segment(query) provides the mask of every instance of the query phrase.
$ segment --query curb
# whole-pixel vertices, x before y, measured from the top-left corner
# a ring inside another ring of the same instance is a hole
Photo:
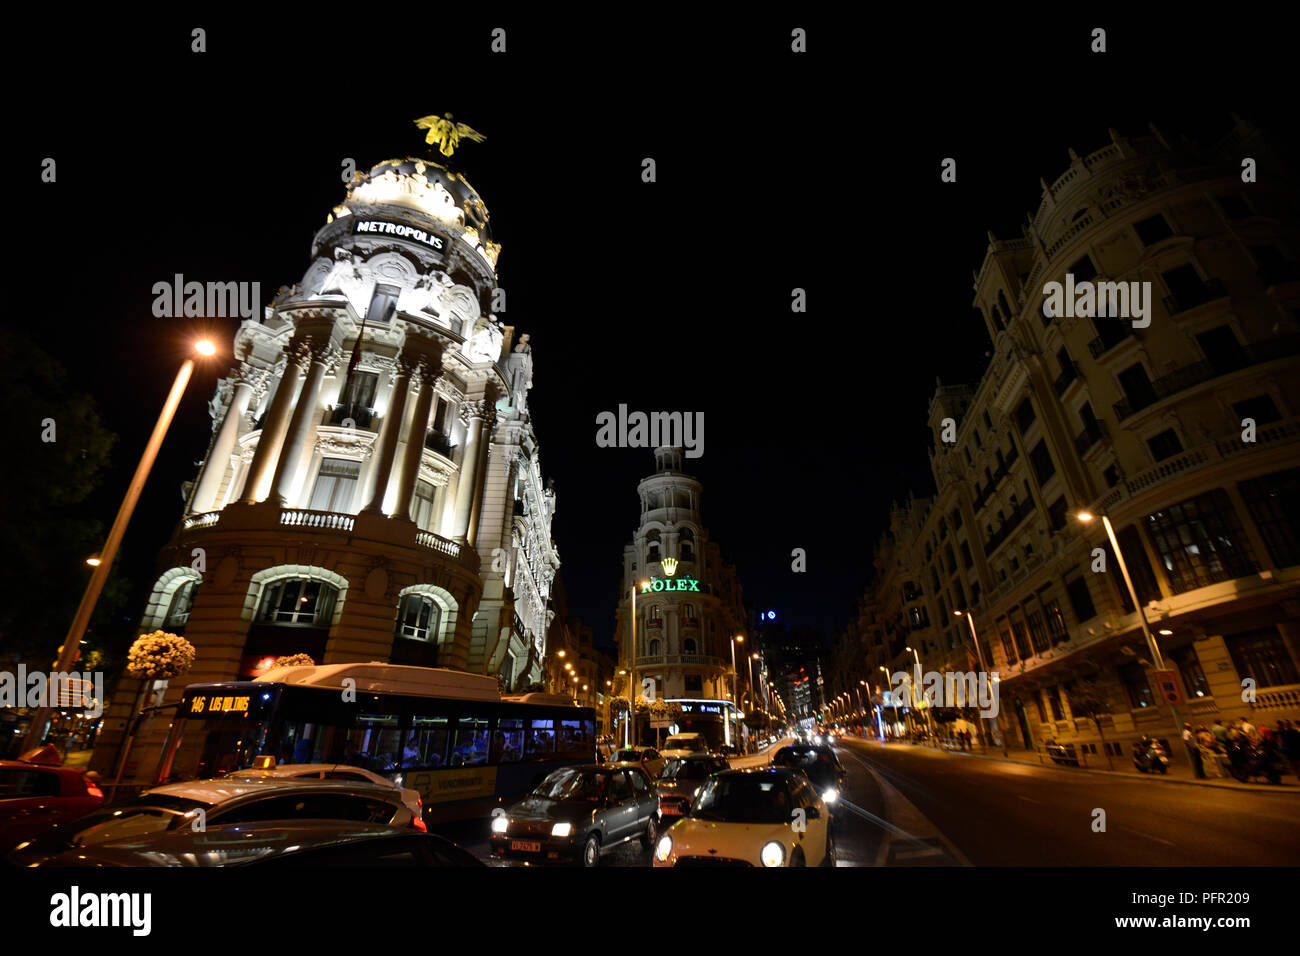
[[[1208,780],[1186,779],[1164,775],[1148,775],[1134,774],[1124,771],[1103,770],[1085,767],[1047,766],[1049,765],[986,754],[917,747],[929,751],[1028,766],[1037,766],[1047,769],[1055,769],[1097,774],[1140,780],[1162,781],[1169,783],[1198,786],[1225,790],[1270,793],[1287,793],[1300,795],[1300,786],[1280,784],[1276,785],[1265,784],[1219,783]],[[870,741],[876,746],[887,750],[889,746]]]

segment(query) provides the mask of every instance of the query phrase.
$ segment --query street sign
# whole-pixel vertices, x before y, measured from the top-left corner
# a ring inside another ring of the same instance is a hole
[[[1172,705],[1180,705],[1184,703],[1180,687],[1174,670],[1155,670],[1153,674],[1159,692],[1166,702]]]
[[[663,717],[650,717],[650,727],[653,729],[665,729],[670,727],[672,723],[672,718],[667,716]]]

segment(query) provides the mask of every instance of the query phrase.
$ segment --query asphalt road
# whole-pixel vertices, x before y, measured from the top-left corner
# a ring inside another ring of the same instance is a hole
[[[838,866],[1290,866],[1300,865],[1300,793],[1275,794],[1175,784],[992,760],[905,744],[882,746],[845,738],[835,748],[848,773],[845,792],[834,813]],[[488,857],[487,820],[437,829],[479,857]],[[651,852],[634,842],[604,852],[600,866],[649,866]],[[733,762],[739,765],[762,765],[768,757],[752,757]]]

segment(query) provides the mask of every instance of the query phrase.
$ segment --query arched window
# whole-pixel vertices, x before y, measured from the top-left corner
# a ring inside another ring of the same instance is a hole
[[[694,561],[694,539],[693,532],[689,529],[683,529],[680,534],[679,543],[680,560]]]
[[[652,530],[646,535],[647,558],[647,562],[654,562],[660,560],[660,538],[658,530]]]
[[[397,623],[396,636],[423,641],[438,640],[441,609],[429,594],[411,593],[403,596],[399,608]]]
[[[286,578],[270,583],[264,590],[258,617],[259,622],[281,625],[316,626],[321,627],[330,625],[338,590],[333,585],[315,580],[299,578]]]
[[[683,643],[683,653],[692,655],[697,654],[697,645],[695,639],[685,639]]]
[[[183,627],[188,621],[196,592],[200,582],[192,579],[184,582],[172,595],[164,621],[164,627]]]
[[[660,641],[657,639],[652,639],[649,643],[649,656],[654,657],[660,656]]]

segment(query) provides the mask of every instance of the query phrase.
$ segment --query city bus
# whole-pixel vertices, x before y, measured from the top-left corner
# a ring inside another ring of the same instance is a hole
[[[274,764],[346,764],[366,768],[420,794],[428,822],[475,818],[522,797],[533,785],[559,766],[596,761],[594,709],[576,706],[570,698],[549,694],[501,695],[494,677],[441,669],[374,663],[274,668],[253,681],[195,684],[185,688],[158,763],[155,783],[214,778],[253,767]]]

